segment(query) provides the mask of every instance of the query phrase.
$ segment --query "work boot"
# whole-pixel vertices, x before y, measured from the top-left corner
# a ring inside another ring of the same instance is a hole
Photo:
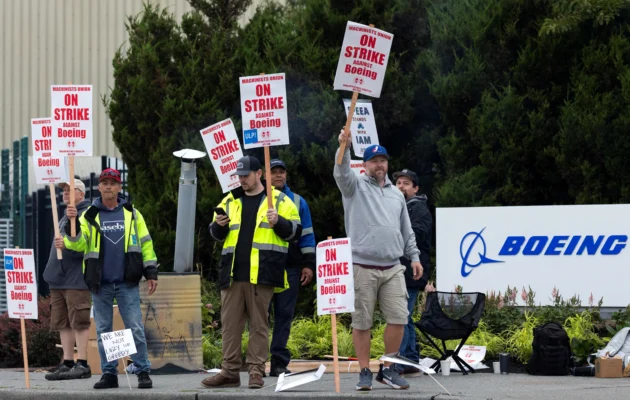
[[[94,384],[94,389],[104,389],[117,388],[119,387],[118,383],[118,379],[117,375],[107,373],[102,375],[100,381]]]
[[[360,373],[360,379],[356,386],[356,390],[361,391],[367,391],[372,390],[372,385],[373,373],[367,368],[363,368]]]
[[[229,378],[224,376],[219,373],[213,376],[205,378],[201,383],[202,386],[206,388],[218,388],[235,387],[239,387],[241,383],[240,382],[240,377],[233,378]]]
[[[61,374],[69,372],[71,368],[66,365],[66,364],[62,363],[57,367],[49,371],[49,373],[45,375],[45,379],[48,380],[61,380]]]
[[[272,361],[270,369],[270,374],[268,374],[272,377],[279,377],[282,373],[289,374],[292,372],[285,367],[287,366],[282,366]]]
[[[138,388],[141,389],[145,389],[152,388],[152,381],[150,377],[148,372],[141,372],[137,374],[138,384]]]
[[[256,373],[250,374],[248,386],[251,389],[259,389],[263,387],[264,386],[264,382],[261,375]]]
[[[88,365],[84,365],[78,362],[76,365],[66,372],[60,373],[60,379],[80,379],[91,378],[91,370]]]

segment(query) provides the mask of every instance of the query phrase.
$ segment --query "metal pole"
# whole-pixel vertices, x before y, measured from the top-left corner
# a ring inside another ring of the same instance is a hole
[[[197,187],[196,165],[193,160],[181,158],[181,171],[179,183],[178,205],[175,249],[174,266],[174,272],[181,273],[193,271],[194,235],[195,225],[196,197]]]
[[[13,193],[12,214],[13,220],[13,242],[15,246],[22,247],[21,238],[21,228],[19,211],[20,203],[20,195],[19,191],[20,181],[20,170],[19,166],[20,150],[20,140],[13,141],[13,183],[12,181]]]
[[[28,136],[26,136],[21,138],[21,151],[20,160],[21,168],[20,191],[20,206],[21,238],[21,246],[26,247],[26,203],[28,191],[28,185],[29,181],[28,172],[28,148],[29,150]]]

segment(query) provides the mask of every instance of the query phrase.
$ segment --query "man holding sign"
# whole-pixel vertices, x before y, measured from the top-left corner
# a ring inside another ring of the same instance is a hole
[[[341,163],[334,166],[334,177],[342,194],[346,233],[351,239],[355,294],[355,311],[352,315],[353,339],[361,371],[356,390],[372,390],[372,373],[369,369],[370,343],[374,309],[377,299],[387,324],[384,336],[386,354],[398,352],[403,336],[408,317],[407,302],[408,297],[404,277],[405,268],[398,259],[403,255],[410,260],[413,271],[413,279],[419,279],[423,272],[419,259],[419,253],[403,195],[391,182],[387,175],[389,157],[385,148],[379,145],[370,146],[365,150],[363,158],[366,174],[359,177],[350,169],[350,136],[342,130],[338,139],[341,146],[346,146]],[[409,385],[388,362],[375,379],[379,382],[388,385],[395,389],[407,389]]]
[[[51,330],[59,330],[64,359],[62,364],[45,376],[46,380],[78,379],[91,377],[91,370],[87,363],[88,337],[89,333],[91,300],[89,291],[83,277],[83,253],[73,251],[63,248],[63,259],[58,259],[55,246],[53,244],[43,277],[50,287],[51,307]],[[90,201],[84,200],[85,192],[85,186],[81,180],[74,178],[74,184],[76,207],[79,217],[90,205]],[[70,184],[65,182],[58,185],[63,189],[63,202],[68,206],[70,197]],[[65,215],[59,222],[60,231],[64,231],[69,221]],[[75,341],[78,355],[77,363],[74,362],[74,351]]]
[[[222,347],[223,359],[221,371],[217,375],[204,379],[201,384],[207,388],[240,387],[241,349],[242,334],[247,320],[249,325],[249,341],[247,355],[249,378],[249,388],[262,388],[265,383],[262,379],[268,354],[269,317],[268,308],[275,289],[279,292],[288,288],[287,275],[285,271],[290,242],[301,236],[302,228],[297,208],[290,198],[283,193],[272,188],[273,209],[268,207],[265,188],[261,180],[262,173],[261,164],[255,157],[246,156],[238,160],[236,173],[243,189],[243,195],[236,197],[231,191],[215,209],[213,221],[210,226],[210,232],[213,239],[223,244],[219,275],[222,307],[221,318],[223,343]]]
[[[131,329],[137,352],[131,356],[138,375],[138,388],[152,388],[152,381],[149,376],[151,363],[148,358],[147,346],[140,305],[139,282],[144,275],[148,283],[149,296],[157,289],[157,258],[153,248],[152,240],[143,217],[132,205],[118,196],[122,189],[120,172],[109,167],[100,174],[98,187],[101,195],[81,217],[76,228],[77,236],[72,237],[68,225],[65,230],[66,234],[65,239],[56,238],[56,248],[64,246],[72,250],[84,252],[85,282],[92,293],[101,367],[103,374],[101,380],[94,385],[94,389],[118,388],[117,370],[118,360],[108,361],[104,349],[101,334],[113,331],[113,304],[116,300],[125,328]],[[71,218],[77,216],[76,208],[68,205],[67,216]]]

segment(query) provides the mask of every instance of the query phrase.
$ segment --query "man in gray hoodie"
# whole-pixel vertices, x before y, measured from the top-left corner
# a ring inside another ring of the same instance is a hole
[[[372,145],[366,149],[363,156],[365,175],[359,177],[350,169],[350,134],[342,131],[339,136],[339,143],[347,144],[341,164],[334,167],[334,177],[342,195],[346,234],[351,238],[355,296],[355,311],[352,315],[353,339],[361,371],[356,390],[372,390],[372,373],[369,368],[370,343],[374,309],[377,299],[387,324],[384,335],[385,353],[395,353],[399,350],[408,316],[407,304],[408,298],[404,277],[405,267],[400,264],[400,257],[404,256],[410,260],[414,279],[422,277],[423,269],[419,261],[419,253],[407,210],[404,196],[391,182],[387,175],[389,157],[385,148],[379,145]],[[376,380],[395,389],[407,389],[409,385],[387,361],[379,371]]]
[[[83,253],[69,250],[65,248],[62,251],[62,260],[57,259],[56,249],[53,243],[43,277],[50,287],[51,307],[51,329],[59,331],[63,352],[63,362],[44,377],[48,380],[55,380],[85,378],[91,377],[91,370],[87,363],[87,352],[91,302],[90,293],[84,280],[83,271]],[[81,215],[90,205],[89,201],[85,200],[85,186],[81,180],[74,178],[74,185],[77,214]],[[70,191],[69,184],[65,182],[58,185],[63,189],[63,202],[69,205]],[[59,222],[60,231],[64,230],[69,218],[64,215]],[[74,349],[76,341],[78,359],[75,365],[74,358]]]

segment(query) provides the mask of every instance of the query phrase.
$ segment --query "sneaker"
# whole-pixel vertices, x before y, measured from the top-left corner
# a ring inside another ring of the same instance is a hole
[[[62,363],[57,367],[49,371],[49,373],[45,375],[45,379],[48,380],[61,380],[61,374],[69,372],[71,368],[70,368],[66,365]]]
[[[376,378],[377,382],[384,384],[386,384],[395,389],[408,389],[409,385],[407,381],[399,375],[399,374],[395,369],[387,367],[384,369],[382,363]]]
[[[273,364],[272,364],[269,375],[272,377],[279,377],[282,373],[287,374],[291,374],[291,371],[284,367]]]
[[[118,379],[117,375],[107,373],[102,375],[100,381],[94,384],[94,389],[104,389],[117,388],[119,387],[118,383]]]
[[[65,372],[60,373],[60,379],[82,379],[91,378],[92,374],[91,375],[91,370],[89,366],[77,363],[74,367]]]
[[[150,377],[148,372],[141,372],[137,374],[138,384],[138,388],[141,389],[145,389],[152,388],[152,381]]]
[[[363,391],[373,390],[372,389],[372,385],[373,373],[367,368],[363,368],[360,373],[360,379],[357,385],[356,386],[356,390]]]
[[[205,378],[201,383],[202,386],[206,388],[216,388],[235,387],[239,387],[241,383],[240,382],[240,377],[232,378],[228,378],[220,374],[215,375],[210,377]]]
[[[259,389],[263,387],[264,386],[264,382],[261,375],[255,373],[250,375],[249,380],[248,387],[251,389]]]

